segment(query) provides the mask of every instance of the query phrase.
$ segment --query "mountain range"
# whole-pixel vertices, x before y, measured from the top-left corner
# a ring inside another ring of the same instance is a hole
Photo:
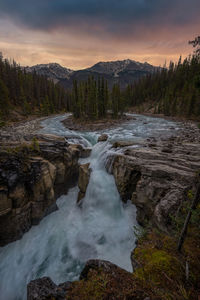
[[[148,62],[142,63],[128,59],[120,61],[100,62],[92,66],[92,67],[81,70],[76,70],[76,71],[63,67],[57,63],[41,64],[36,65],[31,67],[25,67],[27,72],[36,72],[37,74],[44,75],[51,79],[56,83],[59,83],[66,88],[71,89],[73,84],[74,79],[77,79],[79,81],[83,80],[87,80],[88,76],[92,75],[96,78],[100,77],[104,77],[108,82],[109,88],[115,83],[120,83],[121,88],[125,88],[127,85],[144,76],[152,73],[161,68],[160,67],[156,67],[147,63]]]

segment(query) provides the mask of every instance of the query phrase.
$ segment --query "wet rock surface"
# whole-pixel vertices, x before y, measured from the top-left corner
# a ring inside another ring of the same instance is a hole
[[[84,164],[79,167],[79,173],[78,186],[80,190],[78,196],[77,203],[80,204],[82,199],[85,197],[85,192],[86,194],[87,187],[89,183],[90,175],[91,174],[90,163],[86,163],[88,164]]]
[[[107,134],[103,134],[98,138],[98,142],[102,142],[107,141],[108,137],[108,135]]]
[[[114,175],[117,186],[123,201],[131,200],[137,206],[137,218],[140,224],[144,224],[148,221],[162,230],[167,231],[170,224],[170,215],[175,213],[184,200],[187,198],[187,192],[192,189],[195,181],[196,172],[200,170],[200,131],[193,123],[187,124],[177,137],[172,137],[168,139],[161,138],[156,140],[155,138],[149,139],[142,145],[136,148],[122,143],[123,153],[112,155],[109,160],[106,168]],[[119,147],[120,143],[116,145]]]
[[[122,148],[123,147],[132,146],[136,144],[135,142],[127,141],[117,141],[113,143],[112,147],[115,148]]]
[[[38,224],[41,219],[48,214],[57,209],[55,202],[58,197],[67,192],[68,188],[76,184],[78,177],[78,171],[79,167],[78,160],[81,155],[83,148],[79,145],[69,145],[64,138],[51,135],[33,135],[37,140],[32,140],[33,136],[30,135],[25,137],[27,141],[25,144],[13,141],[1,142],[0,159],[0,246],[3,246],[22,237],[25,232],[29,230],[32,225]]]

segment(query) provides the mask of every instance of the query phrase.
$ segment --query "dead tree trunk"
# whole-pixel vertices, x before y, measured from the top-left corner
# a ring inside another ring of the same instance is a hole
[[[182,246],[184,242],[190,220],[192,215],[192,211],[196,208],[200,200],[200,183],[198,183],[196,193],[194,198],[190,209],[185,220],[183,228],[181,232],[178,244],[177,250],[180,252],[181,252]]]

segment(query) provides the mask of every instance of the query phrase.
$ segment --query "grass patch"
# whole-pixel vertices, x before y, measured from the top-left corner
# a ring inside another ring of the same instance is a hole
[[[134,257],[137,262],[139,267],[135,271],[133,275],[139,286],[147,290],[151,299],[168,300],[196,300],[200,286],[199,277],[200,279],[200,237],[199,230],[196,226],[191,225],[181,254],[177,252],[177,241],[176,237],[172,237],[154,230],[145,237],[138,241],[138,245],[134,252]],[[189,273],[187,279],[186,270],[186,264],[189,268]]]

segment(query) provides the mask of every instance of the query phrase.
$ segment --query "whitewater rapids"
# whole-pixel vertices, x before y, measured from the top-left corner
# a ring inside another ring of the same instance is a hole
[[[57,284],[66,281],[73,281],[78,279],[86,261],[90,259],[106,259],[129,271],[132,270],[130,255],[135,246],[134,226],[137,225],[136,216],[136,207],[130,203],[123,204],[118,193],[113,176],[107,173],[105,166],[106,160],[111,151],[111,142],[119,140],[126,140],[138,142],[138,146],[141,141],[149,137],[167,136],[172,135],[172,130],[178,130],[177,124],[161,119],[135,115],[136,120],[112,129],[104,131],[109,137],[107,142],[96,143],[101,132],[74,132],[66,129],[61,122],[67,115],[50,118],[42,122],[42,132],[68,137],[68,141],[72,143],[79,143],[86,147],[92,147],[92,152],[89,158],[80,160],[81,164],[89,162],[92,170],[88,188],[81,208],[76,205],[77,198],[79,190],[77,186],[69,190],[68,194],[60,197],[57,201],[59,209],[42,220],[39,225],[33,227],[24,235],[22,239],[0,248],[0,300],[26,300],[26,285],[33,279],[48,276]]]

